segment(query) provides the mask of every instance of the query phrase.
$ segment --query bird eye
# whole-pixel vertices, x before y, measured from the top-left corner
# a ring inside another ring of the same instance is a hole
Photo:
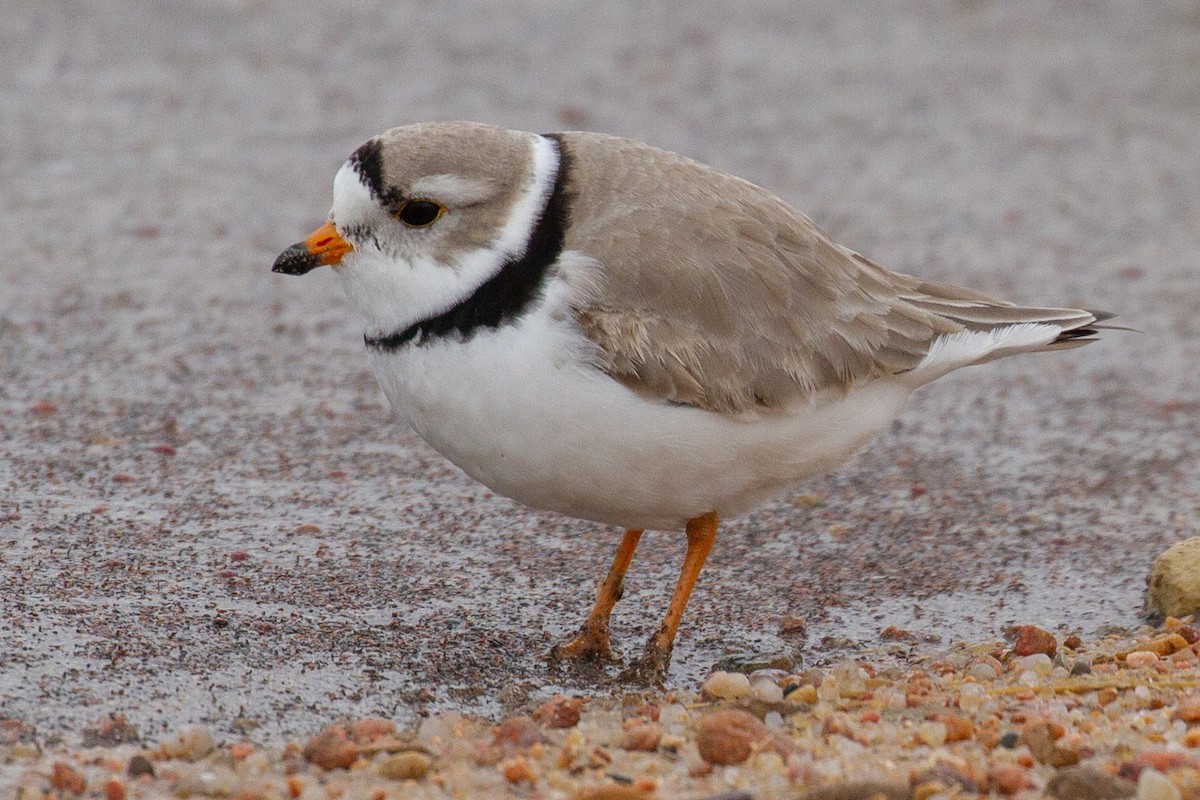
[[[418,199],[406,201],[397,212],[397,217],[405,224],[411,227],[426,227],[433,224],[446,209],[436,202]]]

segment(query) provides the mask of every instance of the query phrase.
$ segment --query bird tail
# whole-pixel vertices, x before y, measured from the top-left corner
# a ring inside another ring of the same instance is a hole
[[[903,299],[954,324],[960,330],[940,336],[932,342],[925,356],[910,373],[922,383],[961,367],[984,363],[1020,353],[1062,350],[1083,346],[1096,340],[1103,330],[1121,328],[1100,324],[1114,317],[1110,312],[1083,309],[1032,307],[1019,306],[959,287],[921,280]]]

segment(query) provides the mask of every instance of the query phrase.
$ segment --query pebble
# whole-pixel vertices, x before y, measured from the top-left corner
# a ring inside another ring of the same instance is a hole
[[[1151,666],[1160,661],[1160,657],[1157,653],[1148,651],[1137,651],[1128,653],[1125,660],[1127,668],[1134,669],[1139,669]]]
[[[1047,783],[1046,790],[1048,795],[1059,800],[1122,800],[1133,796],[1137,790],[1134,784],[1091,766],[1073,766],[1059,770]]]
[[[537,775],[532,764],[529,759],[523,756],[518,756],[501,762],[499,768],[506,781],[514,784],[524,782],[536,785]]]
[[[52,766],[50,781],[52,787],[61,791],[79,794],[84,791],[85,783],[83,776],[73,768],[61,762],[55,762]]]
[[[776,703],[782,701],[783,697],[782,687],[772,680],[757,680],[752,685],[754,695],[760,700],[767,703]]]
[[[1190,725],[1195,724],[1200,724],[1200,697],[1194,697],[1179,703],[1172,715],[1172,719],[1180,720]]]
[[[403,780],[419,780],[425,777],[431,767],[432,759],[429,755],[419,751],[405,751],[388,756],[379,763],[378,768],[379,773],[387,778]]]
[[[805,684],[787,693],[785,697],[786,701],[794,703],[813,705],[818,701],[818,696],[816,687],[808,684]]]
[[[350,739],[344,727],[339,725],[331,725],[309,740],[301,753],[306,760],[327,771],[349,768],[357,758],[357,748]]]
[[[187,761],[198,761],[211,753],[216,746],[212,736],[206,727],[199,726],[189,726],[183,728],[173,736],[164,741],[161,746],[163,752],[167,757],[181,759]]]
[[[1016,764],[1001,763],[993,765],[989,770],[989,779],[992,786],[1002,794],[1007,795],[1016,794],[1031,785],[1024,769]]]
[[[742,764],[749,758],[754,745],[769,738],[770,732],[758,718],[741,709],[724,709],[707,713],[697,722],[697,748],[702,759],[709,764],[728,765]]]
[[[925,722],[918,726],[917,731],[918,738],[926,744],[935,747],[943,745],[946,741],[948,732],[946,724],[939,722]]]
[[[974,661],[968,668],[968,675],[978,681],[989,682],[994,681],[998,676],[998,671],[991,664],[981,661]]]
[[[1020,672],[1031,671],[1036,675],[1040,677],[1045,677],[1050,675],[1053,670],[1054,666],[1052,658],[1043,652],[1016,658],[1014,662],[1016,669]]]
[[[1152,568],[1149,581],[1147,601],[1150,609],[1163,616],[1181,617],[1200,610],[1200,535],[1175,543],[1157,558]]]
[[[730,700],[738,699],[751,694],[751,687],[748,677],[741,673],[721,671],[715,671],[702,686],[702,693],[710,698]]]
[[[526,749],[536,743],[544,743],[549,741],[537,723],[531,718],[524,715],[507,719],[494,729],[493,744],[511,743]]]
[[[657,723],[645,721],[638,718],[632,718],[625,721],[620,745],[622,749],[631,751],[652,752],[658,748],[664,733],[662,726]]]
[[[789,672],[795,669],[797,665],[797,658],[791,653],[776,651],[767,652],[739,653],[727,656],[719,661],[716,666],[717,671],[736,672],[748,674],[759,670],[780,670]]]
[[[631,786],[615,785],[606,786],[582,790],[573,794],[571,800],[650,800],[644,791]]]
[[[580,720],[581,709],[586,701],[582,698],[576,697],[565,697],[561,695],[555,695],[552,699],[544,702],[532,714],[533,719],[551,729],[564,729],[574,727]]]
[[[354,741],[363,744],[368,744],[381,738],[395,733],[396,725],[390,721],[381,719],[368,718],[354,721],[350,728],[350,734]]]
[[[1034,625],[1022,625],[1014,627],[1015,641],[1012,652],[1019,657],[1024,657],[1036,654],[1043,654],[1049,657],[1053,657],[1057,650],[1057,642],[1054,635]]]
[[[824,787],[802,794],[802,800],[909,800],[912,796],[909,786],[905,784],[895,784],[872,781],[844,783]]]
[[[1137,786],[1137,800],[1181,800],[1181,791],[1166,776],[1154,769],[1144,769],[1140,775]]]

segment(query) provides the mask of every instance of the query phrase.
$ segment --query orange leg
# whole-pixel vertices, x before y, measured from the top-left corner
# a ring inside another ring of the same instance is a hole
[[[623,678],[640,681],[663,678],[669,664],[675,637],[684,611],[702,568],[713,546],[718,525],[718,515],[714,512],[708,512],[689,521],[687,527],[687,549],[682,569],[667,612],[661,626],[648,642],[641,659],[624,673]]]
[[[553,658],[578,658],[586,660],[608,660],[612,658],[609,630],[609,618],[614,605],[622,598],[624,578],[642,534],[642,530],[628,529],[622,538],[607,576],[599,587],[596,601],[587,619],[579,632],[572,640],[555,646],[550,653]]]

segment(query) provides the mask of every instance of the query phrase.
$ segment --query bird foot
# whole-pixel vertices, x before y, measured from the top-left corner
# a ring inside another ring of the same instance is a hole
[[[668,646],[664,648],[653,638],[647,645],[641,657],[630,664],[618,675],[617,682],[626,684],[649,685],[662,685],[666,678],[671,658],[672,647]]]
[[[615,660],[607,627],[585,623],[577,635],[568,641],[557,644],[551,649],[549,656],[552,660],[559,661],[571,660],[585,662],[611,662]]]

